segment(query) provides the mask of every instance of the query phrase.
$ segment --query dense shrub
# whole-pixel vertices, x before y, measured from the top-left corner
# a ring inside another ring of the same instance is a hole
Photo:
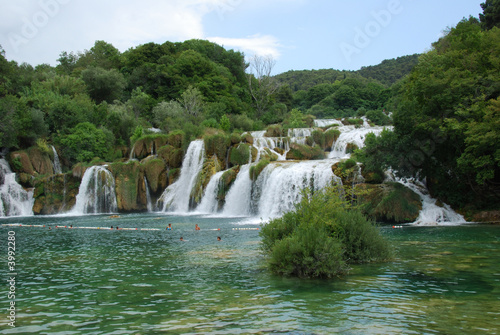
[[[271,221],[262,227],[260,234],[262,238],[262,249],[266,255],[269,269],[274,273],[289,276],[331,278],[347,273],[347,264],[386,260],[391,257],[391,250],[389,244],[381,235],[378,229],[373,222],[364,217],[358,209],[352,208],[342,199],[343,189],[331,187],[322,192],[317,192],[312,195],[304,192],[302,201],[296,205],[295,210]]]

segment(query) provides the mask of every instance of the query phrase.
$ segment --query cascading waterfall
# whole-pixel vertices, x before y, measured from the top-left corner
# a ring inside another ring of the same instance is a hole
[[[107,170],[105,166],[94,166],[86,170],[81,182],[78,194],[76,198],[76,203],[71,213],[80,215],[85,214],[113,213],[118,211],[115,189],[115,181],[114,177],[109,170]]]
[[[334,119],[318,119],[314,120],[315,127],[325,127],[337,125],[339,126],[343,126],[343,124],[340,120]]]
[[[62,169],[60,163],[59,157],[57,152],[54,146],[51,146],[54,154],[53,169],[54,167],[54,174],[60,174],[62,173]]]
[[[8,163],[4,159],[0,159],[0,217],[21,216],[29,216],[33,215],[33,210],[32,210],[34,202],[33,196],[33,192],[29,192],[23,189],[22,186],[17,183],[15,173],[12,172]]]
[[[159,202],[163,203],[162,210],[183,213],[189,212],[190,207],[190,198],[191,192],[196,182],[203,167],[204,155],[204,144],[203,140],[195,140],[190,143],[183,162],[182,165],[179,179],[174,183],[166,188],[159,200]]]
[[[207,214],[208,213],[216,213],[218,210],[218,199],[217,199],[219,188],[221,178],[225,171],[220,171],[215,174],[210,180],[204,192],[204,194],[200,203],[196,209],[196,212]]]
[[[430,196],[427,189],[423,183],[413,180],[396,179],[396,181],[409,188],[419,195],[422,201],[422,209],[417,220],[412,224],[421,225],[454,225],[466,223],[465,218],[451,209],[449,205],[445,204],[441,207],[436,204],[437,200]]]
[[[149,186],[146,178],[144,175],[144,180],[146,196],[147,204],[147,210],[148,212],[152,212],[153,210],[153,208],[151,196]]]
[[[312,134],[313,129],[309,128],[296,128],[292,129],[288,129],[288,137],[290,137],[290,142],[300,144],[305,146],[306,142],[307,137],[311,136]]]
[[[347,149],[349,144],[353,144],[360,148],[364,147],[364,142],[366,137],[369,133],[373,133],[378,136],[383,130],[390,127],[372,127],[368,125],[363,125],[365,126],[357,128],[354,126],[351,125],[347,126],[342,126],[337,128],[341,133],[338,139],[333,145],[332,149],[329,155],[329,158],[349,158],[351,154],[347,153]]]
[[[301,200],[303,189],[308,188],[313,191],[319,190],[334,183],[341,184],[341,180],[332,172],[332,165],[338,161],[332,160],[321,160],[317,161],[305,161],[297,163],[289,162],[282,162],[269,164],[261,173],[256,181],[252,200],[261,218],[270,218],[277,217],[293,209],[294,205]]]
[[[233,185],[230,189],[226,196],[226,200],[225,205],[223,209],[223,215],[232,216],[247,216],[251,215],[251,204],[252,182],[249,171],[252,164],[246,164],[241,167],[236,179]]]

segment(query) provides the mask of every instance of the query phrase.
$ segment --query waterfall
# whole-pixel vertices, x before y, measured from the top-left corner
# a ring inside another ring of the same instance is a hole
[[[159,200],[159,202],[163,202],[163,211],[172,211],[184,213],[189,211],[190,196],[192,190],[195,185],[203,166],[204,156],[204,144],[203,140],[195,140],[190,143],[183,162],[182,165],[179,179],[173,184],[166,188]]]
[[[33,215],[33,210],[32,210],[34,202],[33,196],[33,192],[28,192],[22,188],[22,186],[17,183],[15,173],[12,172],[8,163],[4,159],[0,159],[0,217],[17,216],[29,216]]]
[[[304,145],[306,144],[306,141],[307,137],[312,136],[312,131],[314,130],[310,128],[296,128],[292,129],[288,129],[288,137],[290,137],[290,142],[293,143]]]
[[[111,172],[107,170],[105,166],[94,166],[86,170],[81,182],[78,194],[76,198],[76,204],[71,212],[75,214],[87,214],[110,213],[117,212],[117,203],[115,189],[115,180]]]
[[[151,197],[149,186],[147,181],[146,176],[144,176],[144,180],[145,188],[147,203],[147,210],[148,212],[152,212],[153,211],[153,207]]]
[[[338,139],[333,145],[332,149],[329,155],[329,158],[348,158],[351,156],[347,151],[349,144],[353,144],[360,148],[364,147],[364,142],[367,134],[372,133],[378,136],[386,127],[372,127],[368,125],[363,125],[365,126],[357,128],[354,126],[351,125],[347,126],[337,127],[341,133]]]
[[[318,119],[314,120],[315,127],[326,127],[335,125],[342,126],[343,126],[343,124],[340,120],[334,119]]]
[[[247,164],[242,166],[232,186],[226,196],[226,200],[225,205],[223,210],[223,214],[229,216],[247,216],[251,215],[251,202],[252,182],[249,171],[251,164]]]
[[[260,160],[261,153],[265,151],[266,148],[270,150],[270,151],[278,156],[278,160],[286,160],[286,154],[289,150],[289,142],[286,138],[272,137],[265,137],[263,136],[265,132],[252,132],[253,141],[253,145],[258,151],[258,155],[256,161]],[[274,149],[279,148],[284,150],[284,154],[281,154]]]
[[[54,159],[53,164],[54,170],[54,174],[61,174],[62,172],[62,171],[58,154],[54,146],[51,146],[54,154]]]
[[[301,200],[301,193],[303,189],[308,188],[315,192],[333,183],[341,183],[340,179],[332,173],[332,165],[336,163],[336,160],[321,160],[319,161],[287,162],[271,163],[261,172],[255,184],[255,189],[252,196],[252,200],[256,207],[260,217],[265,218],[270,218],[277,217],[293,209],[295,204]]]
[[[197,212],[202,213],[216,213],[218,210],[218,197],[217,199],[219,188],[220,180],[225,171],[220,171],[215,174],[210,180],[204,192],[203,198],[200,203],[196,209]]]
[[[413,180],[406,180],[396,179],[396,181],[411,189],[420,196],[422,203],[422,209],[417,220],[412,224],[421,225],[454,225],[466,223],[466,221],[463,216],[455,212],[449,205],[445,204],[441,207],[436,204],[437,200],[430,196],[427,189],[423,183]]]

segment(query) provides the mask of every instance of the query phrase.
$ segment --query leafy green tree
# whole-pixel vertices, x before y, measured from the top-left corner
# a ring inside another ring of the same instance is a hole
[[[105,160],[111,152],[114,144],[114,137],[109,131],[103,128],[98,128],[94,125],[88,122],[80,123],[73,128],[68,135],[63,135],[58,138],[58,141],[61,146],[65,156],[74,162],[87,162],[92,160],[93,158],[98,157]]]
[[[89,67],[82,71],[81,77],[87,86],[89,95],[98,103],[105,101],[109,103],[121,98],[124,89],[126,85],[126,82],[122,74],[115,69],[108,70],[98,67]]]
[[[500,0],[487,0],[483,3],[481,3],[481,8],[483,9],[483,13],[479,14],[479,16],[483,29],[488,30],[492,29],[494,27],[500,27]]]
[[[200,116],[204,108],[204,98],[201,92],[195,87],[189,86],[188,89],[183,92],[179,101],[183,107],[187,114],[195,117]]]
[[[219,122],[220,128],[226,132],[230,130],[231,126],[231,122],[227,115],[224,114],[221,118]]]

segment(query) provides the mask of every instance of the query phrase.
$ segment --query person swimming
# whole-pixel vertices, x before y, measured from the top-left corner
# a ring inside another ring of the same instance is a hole
[[[221,237],[219,235],[217,238],[217,241],[221,241]]]
[[[195,230],[201,230],[201,228],[197,225],[199,224],[195,224]]]
[[[166,230],[172,230],[172,225],[169,223],[168,228],[167,226]]]

